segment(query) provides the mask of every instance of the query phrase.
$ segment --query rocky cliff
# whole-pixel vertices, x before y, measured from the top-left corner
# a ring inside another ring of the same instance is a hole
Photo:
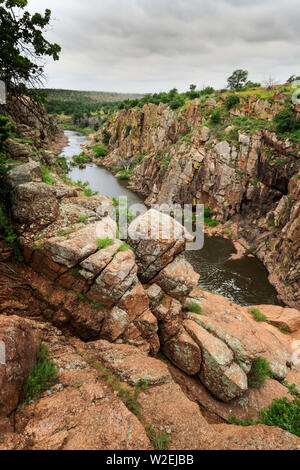
[[[13,135],[7,140],[7,144],[9,155],[12,160],[27,161],[29,158],[49,165],[55,163],[55,159],[53,153],[58,153],[63,145],[66,141],[62,130],[58,127],[54,118],[48,116],[44,106],[40,103],[32,102],[29,98],[25,97],[14,98],[8,99],[6,105],[0,105],[0,115],[7,116],[14,127]]]
[[[300,439],[282,429],[261,424],[246,428],[227,424],[233,419],[257,418],[262,407],[270,405],[275,398],[294,399],[289,392],[300,393],[300,373],[294,359],[292,342],[299,337],[300,311],[293,309],[259,307],[270,322],[257,323],[246,308],[238,306],[220,296],[207,293],[198,288],[199,276],[182,255],[191,237],[182,226],[169,217],[152,210],[134,220],[129,228],[127,244],[119,240],[112,201],[103,196],[85,197],[81,188],[66,185],[56,176],[56,184],[43,184],[40,164],[32,162],[14,168],[5,176],[5,183],[10,193],[12,213],[25,261],[1,264],[0,281],[3,288],[0,298],[0,340],[6,344],[6,364],[0,364],[1,401],[0,414],[0,449],[150,449],[157,448],[184,449],[299,449]],[[42,342],[46,345],[57,370],[56,383],[34,401],[21,408],[24,381],[32,363],[36,360],[35,349]],[[250,377],[255,363],[262,358],[269,363],[270,372],[265,384],[259,390],[252,387]],[[283,334],[277,327],[284,327],[288,335]]]
[[[253,252],[257,255],[269,270],[271,283],[276,287],[282,300],[289,306],[300,308],[300,253],[299,249],[300,231],[300,176],[299,131],[283,139],[282,134],[276,133],[276,115],[291,105],[294,118],[299,119],[300,112],[299,105],[292,107],[290,94],[283,87],[278,87],[266,98],[249,93],[234,94],[238,103],[231,107],[228,103],[228,93],[219,93],[189,102],[182,108],[173,112],[166,104],[146,104],[142,109],[136,108],[121,111],[112,115],[101,129],[94,136],[93,145],[100,141],[105,130],[106,141],[109,135],[108,147],[109,153],[100,163],[118,172],[125,168],[132,188],[145,194],[147,204],[180,203],[203,204],[213,212],[214,217],[222,223],[238,223],[238,236],[244,238]],[[92,156],[93,150],[87,150]]]

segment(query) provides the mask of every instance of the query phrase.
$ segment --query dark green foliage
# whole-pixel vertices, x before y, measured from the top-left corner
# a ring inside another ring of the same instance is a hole
[[[12,168],[8,165],[7,158],[8,160],[6,140],[7,141],[14,129],[14,126],[10,124],[9,120],[7,117],[3,116],[0,115],[0,175],[5,173]]]
[[[297,130],[300,129],[300,120],[296,119],[291,108],[286,108],[278,113],[274,118],[274,121],[276,125],[276,131],[280,134],[284,134],[292,132]]]
[[[283,429],[300,437],[300,399],[296,397],[294,401],[290,401],[286,398],[281,398],[279,399],[275,399],[271,405],[267,408],[263,409],[260,413],[260,421],[264,424],[270,426],[277,426]]]
[[[224,104],[227,110],[229,110],[236,106],[236,105],[240,103],[240,99],[238,95],[232,94],[230,94],[226,99]]]
[[[209,218],[204,218],[204,223],[210,227],[216,227],[218,226],[220,222],[218,220]]]
[[[203,90],[201,90],[200,94],[204,96],[206,95],[210,95],[211,94],[215,92],[213,91],[215,91],[213,87],[208,87],[204,88]]]
[[[53,361],[49,360],[49,353],[48,349],[46,345],[42,343],[37,351],[37,358],[36,363],[32,366],[30,371],[25,380],[23,391],[23,397],[22,406],[26,406],[30,401],[34,400],[42,393],[52,387],[57,380],[56,366]]]
[[[47,56],[52,57],[55,61],[59,59],[60,46],[56,44],[52,44],[43,37],[43,31],[49,24],[51,16],[51,11],[46,9],[44,15],[37,13],[31,15],[28,11],[22,12],[27,5],[27,0],[1,0],[0,5],[1,54],[0,55],[0,79],[6,83],[8,91],[16,95],[29,95],[34,99],[38,100],[40,96],[32,88],[38,83],[40,83],[43,70],[43,57]]]
[[[227,83],[228,81],[228,88],[232,89],[236,88],[240,88],[244,86],[246,84],[248,76],[248,71],[240,69],[238,69],[233,72],[233,74],[228,78]]]
[[[92,157],[91,157],[83,152],[82,152],[78,155],[74,155],[72,158],[71,166],[82,166],[88,163],[92,162]]]
[[[214,124],[219,124],[221,121],[221,111],[220,109],[216,109],[212,111],[211,116],[211,122]]]
[[[96,155],[96,157],[99,157],[104,158],[108,153],[108,149],[104,146],[100,144],[98,144],[91,147],[91,148],[94,152]]]
[[[287,82],[292,83],[297,80],[300,80],[300,76],[294,75],[292,75],[287,81]]]
[[[248,383],[249,387],[258,389],[262,387],[265,383],[266,379],[270,372],[269,364],[267,360],[261,357],[257,359],[257,360],[253,362],[251,369],[248,375]]]
[[[6,244],[12,248],[14,255],[15,258],[19,261],[23,261],[23,257],[20,250],[19,245],[19,239],[17,235],[15,234],[13,225],[10,222],[3,209],[0,204],[0,232],[4,233],[4,240]]]
[[[198,304],[195,302],[190,302],[188,308],[189,311],[193,313],[195,313],[199,315],[202,315],[202,307]]]
[[[123,137],[127,138],[129,135],[132,129],[133,128],[129,125],[127,125],[126,128],[125,136]]]
[[[108,145],[111,138],[111,134],[108,130],[104,129],[102,133],[102,140],[105,145]]]

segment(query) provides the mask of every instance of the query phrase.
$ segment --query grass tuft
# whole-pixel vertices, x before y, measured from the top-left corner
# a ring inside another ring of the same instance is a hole
[[[267,318],[259,309],[255,308],[249,308],[248,311],[248,313],[252,315],[257,322],[264,322],[268,319]]]
[[[267,360],[261,357],[257,359],[257,360],[253,362],[251,369],[248,375],[248,383],[249,387],[259,389],[265,384],[267,376],[270,374],[270,368],[269,364]]]
[[[202,315],[202,307],[198,304],[195,302],[190,302],[188,306],[188,310],[193,313],[200,315]]]
[[[30,401],[34,400],[41,394],[45,391],[52,387],[58,378],[56,371],[56,367],[53,361],[49,360],[49,351],[46,345],[42,343],[37,350],[37,359],[36,363],[32,366],[25,380],[23,391],[23,397],[22,406],[26,406]]]
[[[114,243],[114,240],[108,237],[101,239],[99,238],[97,241],[97,246],[99,250],[101,250],[110,246]]]

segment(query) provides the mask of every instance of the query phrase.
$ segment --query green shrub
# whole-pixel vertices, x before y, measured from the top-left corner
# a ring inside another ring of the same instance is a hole
[[[99,238],[97,241],[97,246],[99,250],[106,248],[110,246],[114,243],[114,240],[108,237],[101,239]]]
[[[249,387],[258,389],[262,387],[265,383],[266,379],[270,372],[270,369],[269,364],[267,360],[261,357],[257,359],[257,360],[253,362],[251,369],[248,375],[248,383]]]
[[[93,162],[92,161],[92,157],[91,157],[83,152],[82,152],[78,155],[74,155],[72,159],[71,165],[73,166],[77,166],[84,165],[87,163]]]
[[[248,313],[252,315],[257,322],[264,322],[268,319],[267,318],[259,309],[255,308],[249,308],[248,311]]]
[[[37,351],[37,359],[36,363],[32,366],[25,380],[23,391],[23,397],[22,406],[26,406],[30,401],[34,400],[41,394],[45,391],[52,387],[57,380],[56,366],[53,361],[49,360],[49,352],[47,347],[43,342],[39,347]]]
[[[275,399],[272,403],[268,408],[264,408],[260,413],[260,419],[263,424],[270,426],[277,426],[295,435],[300,437],[300,399],[296,397],[293,401],[289,401],[286,397],[284,398]]]
[[[224,103],[225,106],[227,110],[229,110],[236,106],[236,105],[240,103],[240,99],[238,95],[233,94],[229,94],[231,95],[228,95]]]
[[[17,260],[21,262],[23,261],[23,257],[19,246],[19,238],[16,234],[13,227],[1,206],[0,207],[0,231],[4,233],[4,240],[6,244],[12,248],[14,255]]]
[[[210,95],[211,94],[215,92],[213,91],[215,91],[213,87],[208,87],[204,88],[203,90],[201,90],[200,94],[204,96],[206,95]]]
[[[216,109],[212,111],[211,115],[211,119],[210,119],[213,124],[219,124],[221,121],[221,113],[220,109]]]
[[[195,302],[190,302],[188,308],[190,312],[195,313],[199,315],[203,314],[202,313],[202,307],[198,304]]]
[[[131,125],[127,125],[126,128],[126,130],[124,138],[127,138],[129,135],[132,129],[132,126]]]
[[[274,118],[274,121],[276,125],[276,131],[280,134],[284,134],[292,132],[296,130],[300,129],[300,120],[296,119],[291,108],[286,108],[278,113]]]
[[[156,430],[153,426],[147,425],[145,427],[147,435],[150,440],[154,446],[156,450],[164,450],[168,449],[169,442],[170,436],[164,432],[159,430]]]
[[[219,225],[220,222],[218,220],[207,217],[204,218],[204,223],[209,226],[211,227],[215,227]]]
[[[51,174],[50,169],[47,167],[43,165],[41,165],[42,179],[42,181],[46,184],[50,185],[54,185],[56,182],[56,180],[53,174]]]
[[[108,154],[108,150],[104,145],[98,144],[91,147],[91,148],[94,152],[96,156],[96,157],[100,157],[103,158]]]
[[[104,131],[103,129],[102,136],[102,140],[105,145],[108,145],[112,135],[111,134],[110,132],[105,129]]]

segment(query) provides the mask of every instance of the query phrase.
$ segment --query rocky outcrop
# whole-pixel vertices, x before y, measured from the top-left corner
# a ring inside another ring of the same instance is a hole
[[[229,221],[238,222],[238,236],[245,238],[254,253],[264,263],[270,274],[270,281],[275,287],[284,303],[295,309],[300,309],[299,252],[298,248],[299,230],[299,178],[300,162],[298,145],[289,140],[280,140],[277,135],[268,128],[275,115],[284,108],[284,101],[287,97],[278,88],[271,100],[258,98],[255,94],[247,96],[240,95],[240,105],[225,112],[224,104],[227,95],[218,93],[214,96],[193,100],[179,110],[173,111],[165,104],[156,105],[150,104],[113,114],[95,136],[98,142],[104,129],[112,135],[108,144],[109,153],[102,163],[109,168],[121,168],[125,162],[134,170],[129,174],[131,187],[147,195],[146,204],[204,204],[213,211],[213,216],[222,223]],[[222,131],[210,121],[211,110],[221,111],[224,122],[228,121],[228,126]]]
[[[14,159],[28,159],[29,157],[45,164],[53,164],[55,161],[54,152],[59,153],[62,143],[66,143],[62,130],[58,127],[54,117],[48,116],[44,105],[31,101],[27,96],[12,97],[12,99],[8,95],[6,105],[0,105],[0,114],[8,117],[11,121],[15,128],[15,133],[16,137],[9,139],[7,143],[10,155]],[[52,149],[53,153],[48,149]]]
[[[149,429],[164,436],[170,450],[198,450],[235,449],[260,450],[279,449],[294,450],[299,449],[299,438],[279,428],[271,428],[261,425],[242,428],[238,426],[222,424],[210,424],[202,414],[196,401],[188,398],[181,387],[176,384],[166,363],[148,356],[133,346],[109,344],[106,340],[86,343],[74,338],[67,338],[58,330],[49,324],[40,324],[30,321],[31,326],[49,350],[50,358],[56,365],[58,377],[57,382],[33,403],[16,410],[12,420],[0,417],[1,440],[0,449],[23,450],[153,450],[153,444],[150,438]],[[11,316],[10,321],[11,327],[16,327],[22,319]],[[147,384],[136,395],[138,384]],[[0,316],[0,328],[8,320]],[[20,365],[21,356],[15,358],[15,366]],[[126,397],[129,392],[132,400],[127,402]],[[13,345],[9,344],[9,353]],[[119,392],[114,391],[115,386]]]
[[[43,223],[31,221],[32,213],[16,224],[21,236],[21,247],[27,264],[6,268],[0,275],[14,281],[20,298],[7,300],[10,286],[0,298],[0,333],[3,324],[5,338],[13,331],[22,348],[27,348],[28,360],[33,361],[37,343],[45,342],[57,367],[59,381],[35,403],[16,411],[28,365],[12,350],[12,369],[3,368],[4,391],[15,398],[0,420],[0,428],[5,430],[1,446],[14,449],[152,449],[151,428],[163,432],[170,449],[269,448],[275,443],[280,448],[298,448],[299,439],[279,429],[268,432],[268,428],[260,426],[243,431],[238,441],[236,428],[219,428],[225,440],[220,441],[216,423],[225,423],[236,412],[241,419],[248,417],[248,405],[253,416],[258,416],[260,404],[269,405],[274,398],[289,396],[284,381],[299,373],[293,362],[293,354],[288,338],[273,325],[256,322],[246,309],[236,305],[220,296],[207,293],[196,287],[200,278],[182,255],[186,245],[193,238],[171,218],[152,210],[138,217],[129,227],[128,246],[117,238],[117,228],[112,216],[112,201],[102,196],[84,197],[79,189],[66,187],[60,183],[49,187],[56,202],[57,215],[54,221],[51,216],[54,205],[34,206],[33,213],[43,213]],[[269,362],[272,375],[259,395],[249,386],[248,377],[253,363],[262,356]],[[25,185],[42,185],[39,181],[23,181],[13,169],[7,177],[15,193]],[[39,169],[25,166],[26,179],[39,179]],[[13,196],[15,218],[19,218],[23,202]],[[297,310],[292,315],[291,331],[297,327]],[[20,341],[17,324],[26,330]],[[160,360],[159,350],[169,359],[170,363]],[[80,213],[87,215],[84,222],[77,222]],[[265,444],[260,443],[261,435],[267,435]],[[30,315],[40,322],[22,318]],[[7,329],[6,322],[11,322],[12,330]],[[31,328],[37,336],[30,336]],[[16,311],[20,317],[11,317]]]
[[[0,373],[0,418],[8,416],[16,408],[20,401],[25,378],[30,368],[35,361],[37,348],[41,341],[42,333],[38,325],[34,322],[14,316],[10,317],[5,317],[1,316],[0,327],[1,354]]]

